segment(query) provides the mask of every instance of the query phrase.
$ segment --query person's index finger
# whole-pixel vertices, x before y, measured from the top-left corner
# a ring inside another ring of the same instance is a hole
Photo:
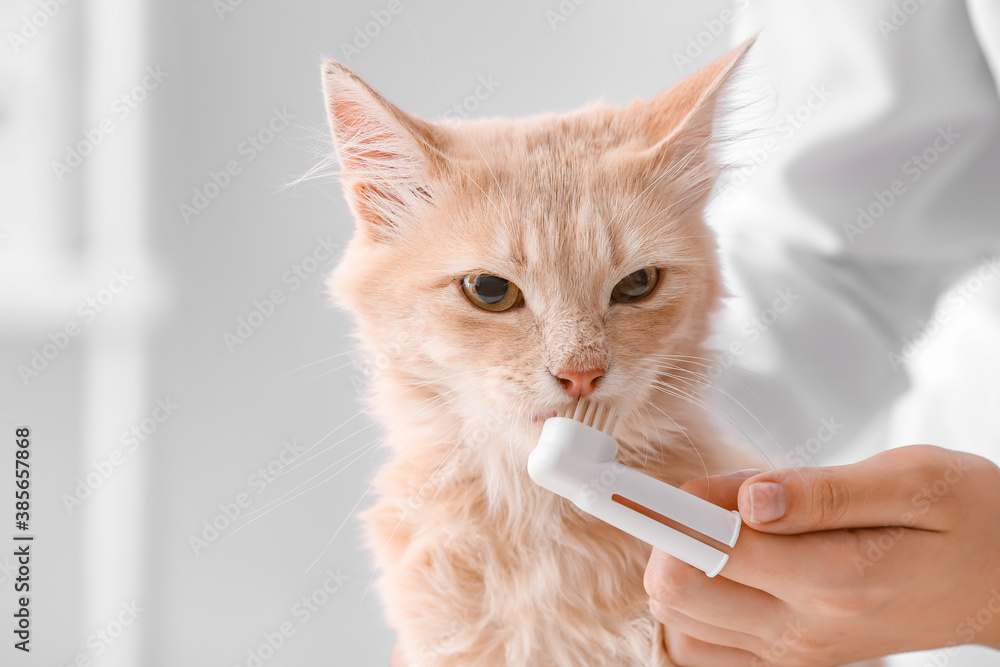
[[[851,591],[861,584],[873,566],[878,568],[880,585],[888,590],[902,590],[911,585],[914,558],[930,558],[941,547],[943,536],[934,531],[901,527],[864,528],[851,530],[841,529],[793,535],[763,533],[745,525],[735,547],[726,550],[730,557],[718,576],[748,587],[759,589],[779,599],[807,601],[820,589],[831,591]]]
[[[856,464],[822,468],[781,469],[760,474],[744,481],[738,493],[738,508],[745,523],[760,531],[781,534],[797,534],[823,530],[896,526],[942,531],[948,527],[945,518],[937,509],[949,497],[949,491],[963,479],[964,471],[959,458],[948,462],[945,450],[927,447],[907,447],[888,451]],[[783,509],[781,518],[771,518]]]
[[[719,576],[743,585],[764,591],[781,598],[787,595],[789,588],[800,585],[804,581],[840,581],[855,576],[854,558],[857,553],[857,540],[847,531],[836,530],[802,535],[777,535],[760,532],[744,524],[735,548],[727,549],[730,557]],[[830,563],[840,564],[836,571],[831,571]]]

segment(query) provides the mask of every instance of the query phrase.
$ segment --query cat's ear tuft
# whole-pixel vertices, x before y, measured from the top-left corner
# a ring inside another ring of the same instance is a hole
[[[362,228],[372,238],[380,241],[398,239],[406,226],[415,223],[424,209],[431,204],[430,176],[441,155],[434,150],[435,130],[431,125],[407,114],[384,98],[344,65],[327,58],[322,64],[323,87],[336,154],[341,167],[341,177],[347,199]]]
[[[642,104],[639,109],[650,137],[656,143],[651,150],[659,169],[668,169],[685,179],[691,192],[689,201],[691,205],[703,205],[720,172],[716,150],[719,142],[718,127],[725,97],[756,38],[752,37],[736,48],[690,75],[667,90]]]

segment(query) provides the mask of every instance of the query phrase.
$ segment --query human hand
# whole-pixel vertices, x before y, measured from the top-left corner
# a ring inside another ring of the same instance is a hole
[[[746,524],[722,574],[710,580],[700,571],[654,548],[647,567],[645,582],[653,615],[666,626],[667,649],[678,666],[742,667],[775,664],[805,667],[828,667],[900,652],[975,643],[1000,648],[1000,468],[982,457],[929,446],[914,446],[890,450],[853,465],[825,468],[788,469],[694,480],[681,488],[739,512]]]

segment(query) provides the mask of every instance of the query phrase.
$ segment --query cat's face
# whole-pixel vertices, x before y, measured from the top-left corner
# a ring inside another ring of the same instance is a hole
[[[345,190],[358,222],[357,232],[332,280],[336,292],[359,317],[362,338],[374,350],[393,350],[389,380],[416,387],[429,382],[443,395],[437,401],[463,417],[498,420],[529,436],[537,433],[542,420],[583,393],[627,412],[641,408],[671,366],[705,363],[697,359],[722,293],[714,241],[700,214],[717,173],[709,147],[718,90],[743,53],[735,52],[666,93],[625,107],[592,106],[570,115],[436,125],[403,114],[339,65],[327,63],[325,82]]]

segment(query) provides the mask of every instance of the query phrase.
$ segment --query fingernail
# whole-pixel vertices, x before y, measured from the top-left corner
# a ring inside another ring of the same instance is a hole
[[[748,469],[745,469],[726,474],[725,477],[736,478],[748,478],[755,475],[760,473],[762,471],[759,469],[752,468]]]
[[[750,508],[750,521],[756,523],[765,523],[774,521],[784,516],[787,510],[788,502],[787,493],[780,484],[769,482],[752,483],[749,488]]]

